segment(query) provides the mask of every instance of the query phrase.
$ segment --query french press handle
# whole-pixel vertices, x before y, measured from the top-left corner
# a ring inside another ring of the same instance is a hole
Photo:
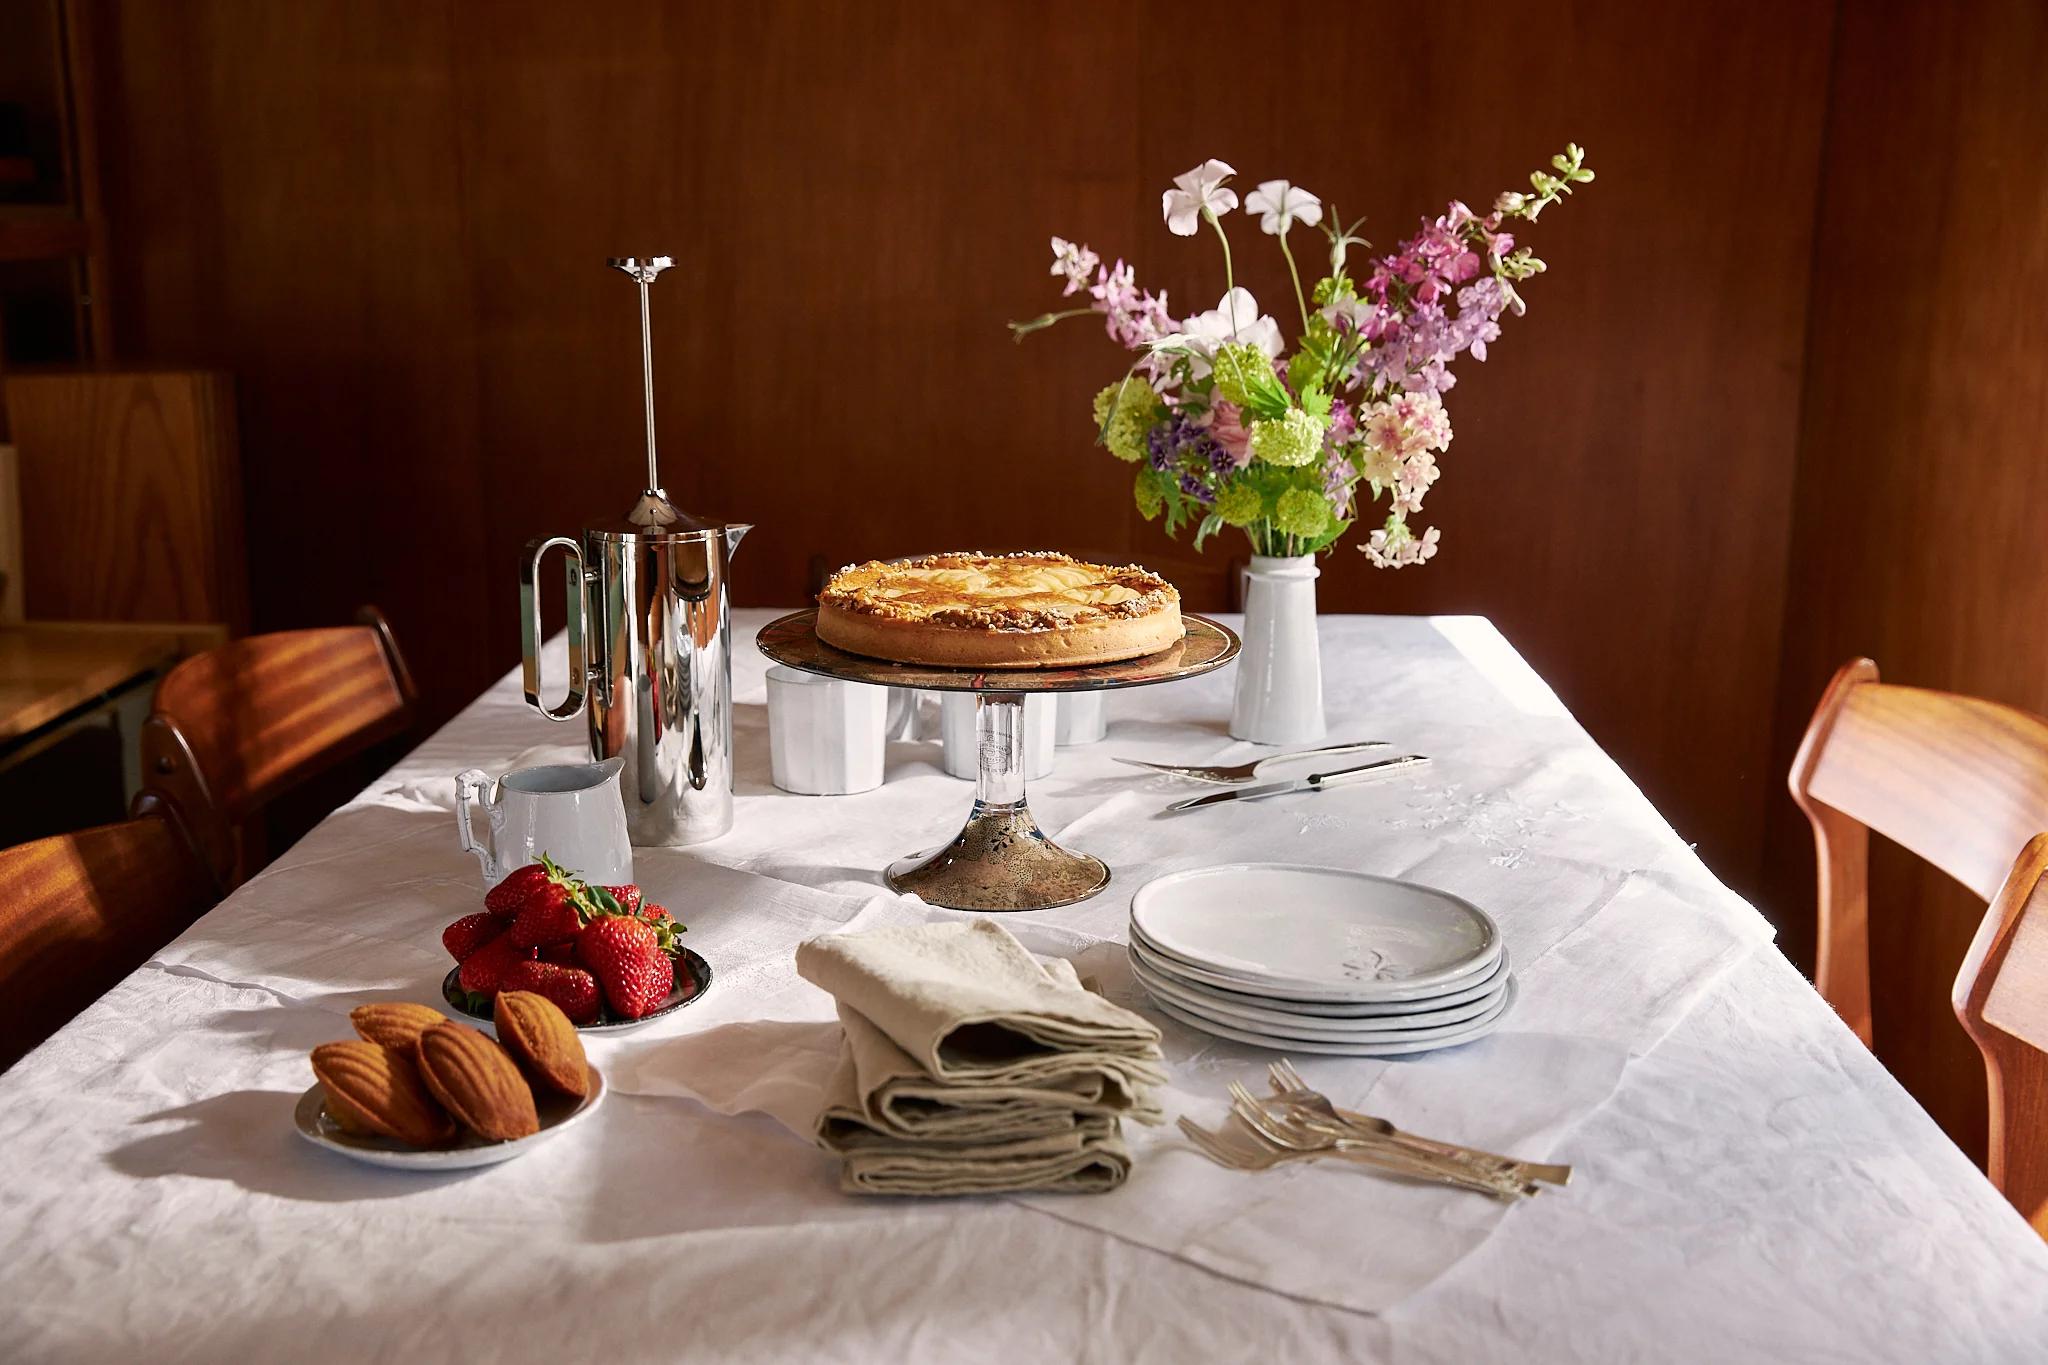
[[[567,722],[583,711],[588,676],[584,622],[584,564],[579,543],[571,537],[558,536],[530,541],[521,568],[521,633],[523,690],[526,702],[551,720]],[[566,585],[566,627],[569,676],[565,698],[559,706],[549,708],[540,697],[541,615],[536,586],[542,560],[547,551],[558,546],[565,551]]]

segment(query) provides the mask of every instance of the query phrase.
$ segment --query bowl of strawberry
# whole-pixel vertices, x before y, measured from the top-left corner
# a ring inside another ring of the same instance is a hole
[[[541,862],[516,870],[488,892],[484,911],[464,916],[444,928],[441,942],[457,963],[442,983],[447,1003],[473,1019],[491,1020],[495,995],[504,990],[534,991],[556,1004],[579,1030],[599,1032],[632,1028],[678,1009],[700,997],[711,982],[711,969],[701,956],[677,942],[684,929],[663,907],[646,901],[638,885],[602,886],[588,883],[543,855]]]

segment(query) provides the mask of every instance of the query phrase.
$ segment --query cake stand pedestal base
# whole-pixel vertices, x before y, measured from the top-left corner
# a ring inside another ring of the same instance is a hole
[[[1041,831],[1027,807],[992,808],[977,800],[965,826],[951,842],[934,851],[902,858],[889,866],[884,877],[891,888],[943,907],[990,912],[1044,909],[1071,904],[1093,895],[1110,882],[1110,871],[1100,859],[1062,849]]]
[[[899,860],[888,867],[884,877],[890,888],[947,908],[992,912],[1044,909],[1078,902],[1100,890],[1111,877],[1102,861],[1058,847],[1039,827],[1026,802],[1023,729],[1024,695],[1016,692],[981,692],[976,695],[978,765],[976,799],[965,826],[947,845]]]

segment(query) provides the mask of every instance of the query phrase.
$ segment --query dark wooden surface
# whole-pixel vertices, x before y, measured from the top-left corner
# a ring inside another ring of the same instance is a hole
[[[2048,9],[2025,0],[1976,0],[1944,6],[1842,5],[1823,177],[1777,721],[1778,765],[1787,763],[1833,669],[1857,654],[1875,659],[1889,682],[1968,693],[2048,715],[2048,539],[2040,531],[2048,501],[2048,314],[2035,302],[2048,296],[2048,80]],[[1872,850],[1870,910],[1876,1052],[1966,1150],[1983,1151],[1983,1068],[1955,1019],[1939,1007],[1980,919],[1982,903],[1897,848],[1881,842]],[[1796,961],[1811,952],[1812,842],[1796,810],[1775,803],[1764,896]]]
[[[272,632],[229,642],[178,663],[158,685],[141,738],[145,792],[170,804],[195,836],[223,886],[232,886],[261,867],[261,850],[249,846],[250,823],[275,799],[411,724],[416,697],[409,673],[380,614],[366,608],[363,625]]]
[[[183,836],[170,821],[157,817],[95,828],[0,850],[0,882],[9,892],[0,902],[0,1070],[7,1067],[145,961],[212,903],[214,890]]]
[[[1990,1099],[1987,1173],[2037,1231],[2048,1238],[2048,834],[2037,834],[2025,846],[1982,921],[1954,986],[1952,1001],[1956,1018],[1984,1055]]]
[[[2048,828],[2048,719],[2009,706],[1948,692],[1883,683],[1874,662],[1859,658],[1842,665],[1816,709],[1790,773],[1790,791],[1812,825],[1817,865],[1818,929],[1815,981],[1821,992],[1867,1045],[1873,1042],[1868,909],[1868,834],[1875,831],[1954,880],[1986,906],[1997,900],[2013,869],[2013,852]],[[1967,979],[1956,977],[1956,992],[1966,992]]]
[[[26,615],[37,620],[221,622],[237,632],[248,627],[248,576],[232,379],[218,372],[124,370],[90,373],[9,375],[5,385],[18,461],[22,513]]]

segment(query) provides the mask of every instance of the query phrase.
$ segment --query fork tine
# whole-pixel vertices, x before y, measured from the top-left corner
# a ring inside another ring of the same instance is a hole
[[[1289,1059],[1283,1058],[1269,1065],[1269,1078],[1278,1085],[1287,1090],[1306,1090],[1310,1089],[1305,1080],[1296,1070]]]
[[[1200,1127],[1185,1116],[1178,1118],[1178,1127],[1200,1153],[1217,1163],[1231,1169],[1246,1170],[1260,1169],[1262,1164],[1250,1160],[1246,1154],[1233,1150],[1223,1143],[1220,1136]]]

